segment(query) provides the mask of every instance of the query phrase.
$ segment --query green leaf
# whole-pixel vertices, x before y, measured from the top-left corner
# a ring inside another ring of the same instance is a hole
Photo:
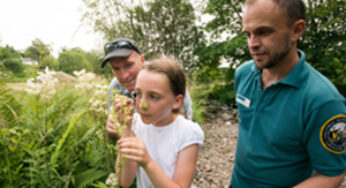
[[[108,173],[108,172],[95,169],[89,169],[76,175],[75,176],[75,184],[77,187],[78,188],[83,188],[88,186],[89,185],[90,185],[97,180],[98,180],[103,177],[105,177]]]
[[[68,126],[65,132],[61,138],[58,142],[58,144],[52,156],[51,157],[50,161],[53,166],[55,165],[60,153],[60,151],[65,141],[71,130],[75,125],[79,118],[84,112],[85,111],[83,111],[76,114],[72,117]]]

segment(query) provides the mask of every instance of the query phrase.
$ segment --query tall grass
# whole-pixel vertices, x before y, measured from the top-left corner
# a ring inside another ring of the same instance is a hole
[[[106,115],[104,111],[94,111],[89,100],[93,97],[88,94],[81,92],[81,89],[69,88],[64,88],[56,92],[49,98],[45,98],[40,94],[30,94],[22,91],[14,92],[5,87],[5,83],[0,83],[0,187],[84,187],[92,185],[102,187],[109,173],[114,172],[114,167],[116,155],[113,144],[106,139],[105,134],[105,129]]]

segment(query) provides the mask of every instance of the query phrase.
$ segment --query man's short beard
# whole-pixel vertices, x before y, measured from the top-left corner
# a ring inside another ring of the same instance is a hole
[[[270,59],[269,59],[267,63],[263,68],[269,69],[274,67],[283,61],[283,60],[288,54],[290,50],[289,41],[289,36],[287,35],[284,42],[286,42],[282,45],[284,45],[284,48],[280,51],[275,53],[273,57]]]

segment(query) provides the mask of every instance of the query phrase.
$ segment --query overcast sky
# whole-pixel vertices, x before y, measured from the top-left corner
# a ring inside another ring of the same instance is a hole
[[[75,47],[80,47],[84,50],[88,51],[92,49],[102,49],[102,42],[96,34],[91,31],[93,29],[81,23],[82,11],[84,6],[82,0],[0,0],[0,46],[8,45],[13,47],[17,50],[23,50],[30,46],[35,38],[41,39],[44,43],[52,46],[54,51],[55,56],[60,52],[62,47],[72,48]]]

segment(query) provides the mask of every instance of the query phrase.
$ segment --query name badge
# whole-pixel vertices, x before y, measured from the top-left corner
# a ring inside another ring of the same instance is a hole
[[[248,108],[249,108],[249,107],[251,103],[251,101],[245,97],[241,95],[237,94],[236,101],[237,102]]]

